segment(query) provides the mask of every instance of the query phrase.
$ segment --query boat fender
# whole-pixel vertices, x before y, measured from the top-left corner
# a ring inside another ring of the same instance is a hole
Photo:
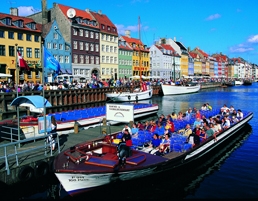
[[[35,167],[34,168],[35,172],[35,176],[38,177],[46,176],[48,174],[49,170],[49,166],[47,162],[43,161],[36,163]]]
[[[128,97],[128,100],[132,99],[131,98],[130,94]]]
[[[30,166],[23,166],[19,171],[18,176],[19,180],[23,182],[29,181],[34,175],[34,169]]]

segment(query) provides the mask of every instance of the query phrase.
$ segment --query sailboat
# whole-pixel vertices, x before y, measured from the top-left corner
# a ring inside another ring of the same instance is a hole
[[[136,75],[133,77],[138,77],[140,81],[140,87],[133,89],[132,88],[127,91],[120,92],[116,90],[113,91],[115,92],[107,93],[106,94],[107,99],[112,101],[115,102],[123,102],[138,101],[142,100],[151,99],[153,94],[153,91],[150,85],[147,85],[146,82],[143,81],[142,69],[141,68],[142,63],[141,59],[142,55],[141,46],[140,40],[141,42],[140,33],[140,16],[139,19],[139,42],[138,46],[139,56],[139,69],[140,75]]]

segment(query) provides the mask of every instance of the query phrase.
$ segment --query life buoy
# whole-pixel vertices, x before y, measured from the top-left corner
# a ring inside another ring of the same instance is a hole
[[[34,175],[34,169],[30,166],[25,166],[21,168],[18,174],[18,177],[20,181],[25,182],[31,180]]]
[[[47,162],[43,161],[36,163],[35,167],[34,168],[35,172],[35,176],[38,178],[39,177],[46,176],[48,174],[49,170],[49,166]]]

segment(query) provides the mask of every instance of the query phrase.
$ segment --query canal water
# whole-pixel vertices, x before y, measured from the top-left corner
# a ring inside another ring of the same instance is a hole
[[[258,120],[258,103],[257,99],[258,95],[258,83],[254,83],[250,86],[236,86],[224,88],[204,89],[198,93],[185,95],[156,97],[149,101],[158,104],[160,109],[157,115],[181,111],[184,112],[190,107],[201,108],[202,104],[208,103],[214,107],[221,107],[225,104],[228,106],[232,105],[237,109],[248,110],[254,112],[254,117],[245,128],[245,131],[239,134],[233,144],[224,149],[208,161],[204,161],[196,167],[188,167],[179,173],[167,172],[163,175],[132,181],[117,185],[108,186],[96,191],[81,195],[77,198],[73,198],[69,196],[58,182],[53,174],[43,179],[31,184],[20,186],[18,196],[16,193],[15,197],[21,199],[51,199],[74,200],[81,199],[85,200],[106,198],[127,200],[142,199],[207,199],[245,198],[247,199],[258,198],[258,134],[257,130]]]

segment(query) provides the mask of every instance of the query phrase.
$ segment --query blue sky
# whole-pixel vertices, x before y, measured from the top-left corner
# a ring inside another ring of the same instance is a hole
[[[138,25],[138,17],[140,16],[141,26],[140,37],[144,44],[151,46],[154,42],[160,38],[176,38],[176,40],[181,42],[188,48],[192,49],[198,47],[209,54],[218,53],[222,53],[230,57],[241,57],[252,63],[258,64],[258,16],[257,12],[258,4],[258,0],[177,0],[91,0],[93,1],[81,0],[74,1],[68,0],[47,0],[47,7],[52,8],[54,2],[80,9],[84,9],[88,8],[94,11],[100,10],[109,17],[112,22],[117,26],[120,34],[124,35],[124,30],[131,30],[131,37],[139,38]],[[1,0],[0,12],[5,13],[9,13],[10,7],[18,7],[20,16],[25,16],[41,10],[41,0],[23,0],[17,1],[13,0]]]

